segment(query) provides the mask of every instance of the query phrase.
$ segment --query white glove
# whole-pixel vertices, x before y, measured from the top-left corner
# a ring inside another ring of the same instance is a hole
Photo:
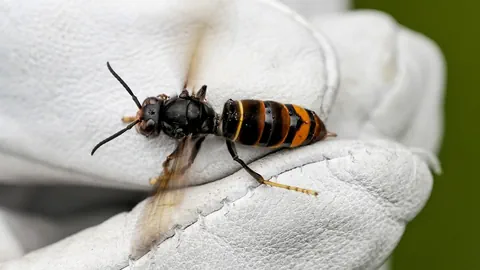
[[[317,190],[320,196],[315,197],[258,184],[230,158],[223,140],[211,137],[205,142],[191,170],[195,182],[206,184],[187,189],[184,202],[173,220],[170,233],[175,234],[139,260],[137,266],[153,264],[162,269],[293,269],[342,269],[378,267],[391,253],[401,236],[406,225],[426,204],[432,185],[432,176],[426,164],[436,165],[430,153],[437,150],[441,134],[440,104],[442,99],[443,64],[439,50],[423,37],[401,28],[388,18],[378,13],[362,12],[311,19],[312,27],[279,3],[265,1],[138,1],[106,1],[86,2],[45,0],[41,3],[2,2],[1,6],[0,59],[0,123],[3,129],[0,135],[0,180],[10,185],[31,184],[78,184],[142,190],[149,190],[148,179],[161,173],[161,163],[174,147],[174,141],[164,136],[150,141],[132,130],[104,146],[92,158],[89,151],[97,142],[121,128],[120,116],[134,114],[136,108],[129,96],[105,68],[106,60],[124,78],[140,99],[162,93],[173,95],[182,88],[199,28],[193,23],[208,18],[209,26],[200,51],[199,69],[191,82],[198,87],[207,83],[207,98],[219,113],[226,99],[269,99],[302,105],[313,109],[325,120],[330,113],[326,128],[339,134],[339,138],[292,150],[278,152],[252,162],[251,168],[274,181]],[[44,195],[32,202],[8,201],[16,209],[36,203],[37,214],[27,214],[5,209],[0,214],[0,256],[5,262],[0,269],[122,269],[127,267],[136,220],[143,207],[143,202],[130,211],[119,214],[96,226],[99,221],[119,211],[117,207],[105,207],[106,202],[126,201],[133,193],[89,190],[66,194],[64,200],[50,200],[66,189],[42,189]],[[265,150],[237,146],[241,158],[250,162],[265,154]],[[28,190],[3,188],[3,193],[28,199]],[[67,234],[86,227],[91,227],[66,238]],[[323,31],[333,46],[317,31]]]

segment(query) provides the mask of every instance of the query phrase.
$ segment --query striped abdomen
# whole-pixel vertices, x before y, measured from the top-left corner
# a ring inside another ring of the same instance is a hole
[[[312,111],[293,104],[284,104],[273,101],[249,100],[228,100],[224,107],[222,115],[222,128],[223,136],[227,138],[242,144],[276,148],[277,147],[289,147],[291,148],[309,144],[325,138],[327,131],[321,119]]]

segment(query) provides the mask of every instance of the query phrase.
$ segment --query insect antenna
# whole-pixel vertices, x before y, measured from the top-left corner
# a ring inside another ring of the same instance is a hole
[[[110,62],[107,62],[107,66],[112,75],[117,79],[131,96],[133,100],[136,104],[139,109],[141,109],[141,104],[138,99],[133,93],[131,89],[129,87],[124,81],[111,67],[109,63]]]
[[[123,134],[125,132],[133,127],[142,120],[138,119],[136,120],[123,129],[119,131],[105,139],[98,143],[92,150],[91,155],[95,154],[94,153],[99,147],[108,142]]]

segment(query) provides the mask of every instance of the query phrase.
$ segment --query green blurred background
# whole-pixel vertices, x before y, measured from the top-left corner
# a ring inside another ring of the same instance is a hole
[[[443,175],[436,177],[431,198],[424,209],[408,227],[405,234],[393,256],[392,269],[480,269],[480,225],[479,212],[480,180],[476,168],[480,168],[480,120],[480,90],[480,67],[480,1],[469,1],[425,0],[421,1],[405,0],[354,0],[355,8],[380,10],[388,13],[403,25],[427,36],[436,42],[444,53],[447,63],[447,80],[445,113],[445,134],[440,159],[442,163]]]

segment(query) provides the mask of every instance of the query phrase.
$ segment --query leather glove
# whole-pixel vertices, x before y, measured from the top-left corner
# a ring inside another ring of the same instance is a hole
[[[132,239],[137,231],[136,221],[146,201],[126,211],[119,206],[141,191],[150,190],[148,179],[161,173],[161,163],[174,148],[174,140],[163,136],[150,140],[131,130],[103,147],[91,158],[90,149],[99,141],[122,127],[119,117],[135,113],[136,106],[106,68],[106,60],[124,78],[140,99],[162,93],[170,95],[178,94],[186,78],[195,86],[208,85],[207,98],[219,113],[226,99],[271,99],[314,109],[338,137],[305,147],[268,154],[267,150],[237,146],[240,155],[252,168],[273,181],[316,190],[320,195],[314,197],[291,191],[260,185],[232,160],[222,138],[208,138],[190,170],[194,186],[186,188],[184,201],[172,219],[163,242],[135,262],[135,266],[165,269],[367,269],[379,267],[393,251],[409,221],[417,215],[428,199],[432,186],[431,169],[440,171],[434,155],[440,145],[442,125],[443,60],[437,47],[429,40],[400,26],[386,15],[375,12],[355,12],[304,19],[285,6],[271,1],[112,1],[88,2],[45,0],[41,3],[2,2],[1,7],[0,60],[0,122],[3,129],[0,134],[2,198],[10,207],[0,211],[0,224],[2,269],[128,269]],[[200,31],[202,36],[194,72],[189,68]],[[203,33],[198,25],[206,21],[208,25]],[[73,184],[98,188],[64,187]],[[117,188],[109,192],[100,187]]]

